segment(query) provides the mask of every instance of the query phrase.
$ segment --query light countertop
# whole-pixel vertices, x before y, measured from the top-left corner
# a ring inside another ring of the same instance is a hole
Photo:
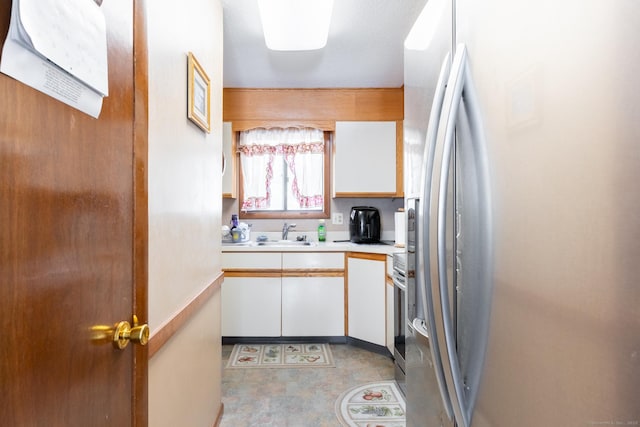
[[[292,246],[275,244],[268,246],[258,246],[254,241],[243,243],[222,243],[222,252],[354,252],[384,254],[392,254],[398,252],[404,252],[405,247],[396,247],[392,245],[380,244],[359,244],[348,242],[335,242],[331,241],[323,242],[313,242],[309,245],[298,245]]]

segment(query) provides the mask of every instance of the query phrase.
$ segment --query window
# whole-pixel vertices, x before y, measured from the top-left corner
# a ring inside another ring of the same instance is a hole
[[[240,132],[238,148],[241,168],[240,209],[241,217],[266,218],[328,218],[328,170],[330,147],[329,134],[318,129],[308,128],[258,128]]]

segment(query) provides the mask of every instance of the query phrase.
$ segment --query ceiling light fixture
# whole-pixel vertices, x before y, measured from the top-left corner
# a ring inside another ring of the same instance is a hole
[[[333,0],[258,0],[258,4],[266,43],[267,47],[272,50],[293,51],[322,49],[326,44],[327,40],[333,4]]]

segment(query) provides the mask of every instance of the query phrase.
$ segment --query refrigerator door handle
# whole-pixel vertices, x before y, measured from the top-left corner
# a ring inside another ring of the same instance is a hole
[[[428,227],[424,226],[419,230],[418,241],[417,273],[417,286],[421,289],[419,302],[424,309],[426,319],[413,319],[414,328],[429,339],[431,356],[440,393],[445,411],[449,419],[453,420],[453,412],[445,380],[442,360],[434,324],[434,314],[433,299],[430,288],[426,282],[426,273],[425,258],[430,259]],[[451,54],[447,53],[442,64],[433,100],[428,124],[423,162],[421,169],[421,201],[418,213],[421,225],[430,212],[427,207],[429,203],[434,164],[434,154],[442,108],[451,66]],[[423,333],[425,321],[430,329],[430,333]],[[421,328],[415,326],[421,324]]]
[[[460,386],[464,388],[464,398],[461,402],[469,423],[471,423],[485,357],[491,308],[493,255],[491,195],[489,174],[488,159],[486,151],[487,145],[481,117],[481,111],[468,59],[466,48],[464,44],[460,44],[458,48],[462,53],[460,74],[462,79],[461,93],[458,97],[457,105],[463,104],[464,115],[470,134],[470,139],[474,155],[476,190],[480,201],[475,207],[474,217],[477,218],[477,233],[476,238],[482,249],[476,253],[476,259],[474,263],[467,263],[466,268],[473,268],[473,286],[479,290],[474,296],[474,303],[480,307],[474,315],[473,320],[474,325],[473,332],[477,340],[473,345],[473,357],[464,368],[464,375],[457,371],[457,380]]]
[[[458,354],[456,334],[451,306],[447,273],[447,196],[450,162],[454,149],[458,116],[464,97],[464,105],[473,147],[476,152],[478,191],[487,203],[490,198],[488,171],[485,152],[486,143],[482,126],[479,107],[468,62],[467,50],[464,44],[459,44],[456,49],[444,103],[443,113],[440,119],[437,145],[442,150],[436,154],[441,163],[439,174],[434,175],[431,205],[431,250],[437,254],[435,264],[431,264],[432,292],[440,302],[435,330],[444,336],[444,342],[440,347],[443,351],[442,359],[447,361],[444,371],[447,389],[451,391],[450,397],[457,424],[461,427],[469,427],[474,409],[481,370],[477,369],[466,372],[471,376],[463,378]],[[486,203],[475,212],[481,219],[479,227],[482,233],[483,249],[483,260],[477,267],[477,286],[486,287],[485,297],[491,290],[490,272],[492,247],[491,236],[491,226],[492,222],[490,204]],[[481,325],[475,331],[482,337],[486,337],[487,333],[490,301],[481,300],[477,302],[486,307],[475,320]],[[475,350],[473,363],[476,368],[483,365],[487,338],[483,338],[484,342],[480,343]]]
[[[449,182],[450,160],[453,153],[455,138],[455,128],[458,111],[462,100],[462,92],[464,85],[467,53],[464,45],[458,45],[456,51],[445,97],[443,110],[438,127],[439,131],[437,147],[441,150],[436,154],[441,163],[439,173],[435,174],[432,185],[431,214],[430,228],[432,237],[430,241],[431,250],[437,254],[431,265],[432,279],[432,289],[436,300],[440,302],[436,328],[436,332],[444,334],[444,342],[440,347],[443,353],[442,358],[448,362],[445,366],[444,374],[456,420],[459,427],[468,427],[470,423],[470,413],[466,400],[464,385],[458,360],[456,336],[453,321],[449,295],[449,287],[447,273],[446,241],[447,233],[447,195]]]

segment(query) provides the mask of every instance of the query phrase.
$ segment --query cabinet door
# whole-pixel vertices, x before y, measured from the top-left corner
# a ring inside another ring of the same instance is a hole
[[[394,288],[393,281],[387,278],[386,289],[386,345],[389,351],[393,355],[394,353],[394,319]]]
[[[223,122],[223,166],[222,189],[223,198],[236,198],[236,186],[237,166],[235,150],[235,141],[231,122]]]
[[[375,255],[369,254],[364,257],[348,257],[348,330],[349,336],[383,346],[386,346],[385,286],[385,260],[383,255],[381,259],[376,259]]]
[[[276,337],[281,335],[281,277],[227,277],[222,286],[222,335],[230,337]]]
[[[386,260],[386,338],[386,345],[389,351],[392,355],[394,354],[395,314],[395,290],[393,280],[393,255],[387,255]]]
[[[399,196],[401,192],[401,179],[397,179],[397,167],[401,168],[402,159],[396,158],[403,152],[397,149],[396,122],[336,122],[335,139],[334,172],[334,197],[392,197]]]
[[[344,277],[282,277],[282,336],[344,336]]]

